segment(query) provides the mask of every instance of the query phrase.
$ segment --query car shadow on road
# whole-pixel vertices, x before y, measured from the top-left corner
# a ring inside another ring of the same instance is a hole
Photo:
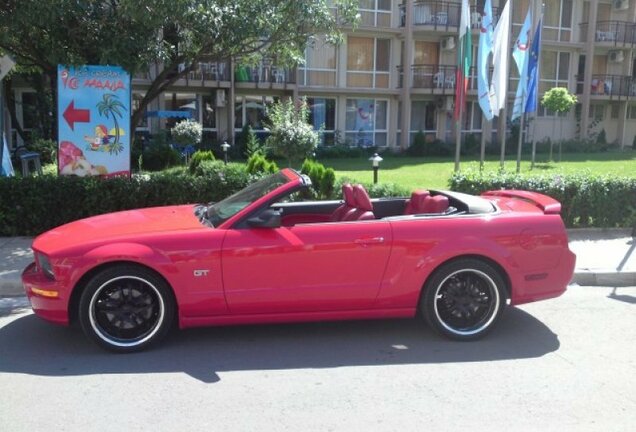
[[[126,355],[111,354],[103,351],[87,340],[78,328],[67,328],[51,325],[31,314],[16,319],[0,329],[0,372],[48,376],[71,376],[95,374],[125,374],[182,372],[202,382],[212,383],[220,380],[219,373],[231,371],[350,367],[354,366],[455,363],[535,358],[558,350],[560,345],[557,335],[537,319],[520,309],[510,308],[490,335],[480,341],[465,343],[454,342],[439,337],[418,320],[389,320],[207,328],[176,331],[158,347],[144,352]]]

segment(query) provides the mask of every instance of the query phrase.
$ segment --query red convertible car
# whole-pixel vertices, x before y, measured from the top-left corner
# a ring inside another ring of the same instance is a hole
[[[491,330],[506,304],[516,305],[562,295],[572,276],[575,262],[560,215],[560,204],[548,196],[524,191],[493,191],[479,197],[459,193],[418,190],[409,198],[371,199],[362,186],[343,185],[343,201],[305,202],[298,200],[310,179],[288,169],[263,179],[221,202],[207,205],[187,205],[142,209],[102,215],[70,223],[40,235],[33,243],[35,261],[24,270],[22,281],[36,315],[62,325],[78,321],[86,335],[103,347],[120,352],[140,350],[160,340],[177,321],[180,328],[199,326],[355,319],[423,317],[437,332],[456,340],[476,340]]]

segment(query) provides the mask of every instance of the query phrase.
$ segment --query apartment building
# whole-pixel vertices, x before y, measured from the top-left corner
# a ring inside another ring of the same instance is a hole
[[[203,124],[206,139],[231,141],[246,123],[264,136],[265,106],[280,98],[305,96],[311,107],[311,122],[322,131],[324,146],[336,141],[353,145],[387,147],[397,150],[406,148],[419,130],[430,139],[454,141],[453,109],[460,1],[414,0],[360,0],[361,23],[355,31],[344,27],[345,43],[339,46],[328,45],[320,36],[307,47],[305,64],[295,69],[284,69],[267,60],[256,66],[243,66],[235,60],[220,63],[204,62],[152,103],[138,130],[153,132],[171,125],[176,118],[163,118],[167,111],[179,111]],[[568,115],[559,117],[540,108],[536,118],[529,122],[528,136],[531,140],[576,138],[585,130],[587,135],[605,130],[607,141],[630,147],[636,133],[636,0],[542,0],[545,5],[540,77],[540,93],[556,86],[564,86],[579,97],[579,105]],[[484,122],[476,98],[477,83],[474,71],[470,83],[469,100],[462,126],[462,134],[486,135],[486,141],[497,143],[509,121]],[[540,16],[541,0],[513,0],[513,41],[517,36],[529,6]],[[17,89],[15,96],[18,117],[29,130],[29,101],[33,96],[29,89]],[[484,0],[470,0],[475,63]],[[133,78],[133,104],[141,98],[157,69]],[[518,80],[517,69],[511,64],[509,102],[512,106]],[[495,19],[505,0],[493,0]]]

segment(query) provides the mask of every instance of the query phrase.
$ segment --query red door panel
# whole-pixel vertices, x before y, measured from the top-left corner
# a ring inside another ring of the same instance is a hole
[[[259,313],[304,312],[363,309],[372,307],[377,296],[390,252],[392,237],[390,223],[382,221],[312,224],[274,229],[252,229],[230,230],[225,239],[222,254],[222,262],[224,286],[227,303],[232,313],[246,314]]]

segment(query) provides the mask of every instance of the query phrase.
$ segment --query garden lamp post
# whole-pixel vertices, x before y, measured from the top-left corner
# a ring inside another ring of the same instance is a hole
[[[368,160],[372,162],[373,170],[374,185],[375,184],[377,184],[378,180],[378,176],[379,166],[380,162],[384,159],[377,154],[379,153],[376,153]]]
[[[224,162],[227,166],[228,160],[228,149],[230,148],[230,144],[229,144],[226,142],[224,142],[221,146],[224,156]]]

